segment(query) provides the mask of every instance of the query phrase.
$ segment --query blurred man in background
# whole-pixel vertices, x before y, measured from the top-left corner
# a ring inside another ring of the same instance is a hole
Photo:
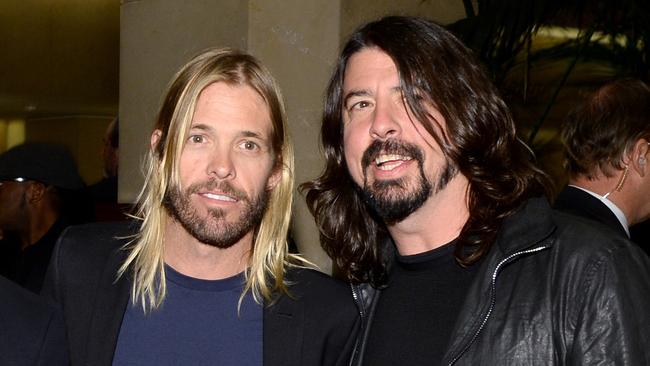
[[[103,178],[99,181],[89,186],[89,190],[95,202],[108,203],[117,203],[117,178],[119,162],[119,119],[115,118],[108,126],[102,141],[102,146],[101,153],[103,169]]]
[[[103,140],[101,152],[103,171],[103,178],[99,181],[89,186],[89,192],[93,199],[95,207],[94,214],[96,221],[117,221],[126,219],[124,212],[129,210],[128,205],[122,205],[118,204],[118,178],[119,156],[119,119],[115,118],[107,127]]]
[[[562,131],[562,139],[566,149],[566,160],[569,173],[569,183],[556,199],[555,208],[597,221],[626,238],[630,238],[630,227],[650,218],[650,124],[650,88],[640,80],[624,79],[607,83],[593,93],[575,110],[571,113]],[[647,253],[650,249],[650,238],[632,237]]]
[[[83,194],[80,190],[84,188],[84,184],[68,151],[63,146],[30,143],[17,146],[0,155],[0,228],[5,236],[1,250],[3,252],[0,273],[24,287],[34,292],[39,292],[43,281],[53,248],[61,232],[70,224],[87,221],[88,210],[80,209],[79,202],[83,202]]]

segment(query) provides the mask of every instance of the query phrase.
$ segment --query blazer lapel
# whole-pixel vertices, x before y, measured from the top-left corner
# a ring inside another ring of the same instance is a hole
[[[124,313],[129,300],[130,286],[130,279],[122,277],[116,282],[117,269],[122,262],[125,253],[117,248],[106,263],[96,294],[96,301],[93,314],[91,321],[87,352],[87,365],[111,365]]]
[[[265,305],[264,309],[263,330],[263,358],[265,366],[300,366],[301,359],[304,317],[304,309],[300,302],[294,301],[283,294],[273,305]]]

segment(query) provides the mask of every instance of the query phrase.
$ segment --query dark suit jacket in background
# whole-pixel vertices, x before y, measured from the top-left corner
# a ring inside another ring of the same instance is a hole
[[[29,365],[68,365],[68,354],[63,320],[61,312],[53,305],[48,303],[42,298],[22,288],[4,277],[0,277],[0,365],[16,366]]]
[[[614,213],[602,202],[588,193],[580,189],[570,186],[566,186],[560,193],[555,201],[554,208],[578,216],[584,217],[598,222],[610,228],[618,233],[622,236],[628,238],[627,232]],[[650,243],[636,241],[636,243],[642,247],[646,253],[649,253]]]
[[[61,304],[65,315],[72,365],[111,365],[124,313],[129,301],[131,285],[130,279],[123,277],[116,281],[117,270],[124,260],[126,253],[120,249],[128,240],[115,238],[131,235],[134,231],[132,223],[105,223],[72,227],[65,231],[55,249],[42,293]],[[288,271],[288,279],[294,284],[288,288],[293,298],[281,296],[270,306],[264,307],[263,342],[263,358],[265,366],[345,365],[353,348],[358,319],[358,314],[348,287],[314,270],[293,269]]]

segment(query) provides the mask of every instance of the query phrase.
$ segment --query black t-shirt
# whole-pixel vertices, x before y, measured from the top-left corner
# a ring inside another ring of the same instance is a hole
[[[449,339],[468,289],[474,279],[478,265],[464,268],[457,263],[454,258],[455,241],[427,252],[409,256],[398,256],[386,288],[382,291],[370,329],[370,333],[364,359],[364,364],[373,366],[392,365],[438,365],[447,349]]]

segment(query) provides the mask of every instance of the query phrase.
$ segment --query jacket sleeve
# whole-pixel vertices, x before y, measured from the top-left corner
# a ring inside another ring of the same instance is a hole
[[[627,243],[612,248],[602,255],[597,257],[586,266],[582,283],[575,288],[579,293],[574,304],[573,321],[575,328],[573,347],[568,353],[569,359],[567,364],[578,365],[650,365],[650,259],[637,247],[632,247]]]
[[[66,335],[62,314],[58,311],[52,311],[51,317],[40,348],[37,365],[68,365],[70,361],[69,359],[68,348],[65,333]]]
[[[61,305],[62,301],[59,287],[61,283],[61,273],[60,273],[62,266],[60,265],[61,257],[62,243],[70,228],[66,228],[59,237],[53,251],[40,294],[46,298]]]

